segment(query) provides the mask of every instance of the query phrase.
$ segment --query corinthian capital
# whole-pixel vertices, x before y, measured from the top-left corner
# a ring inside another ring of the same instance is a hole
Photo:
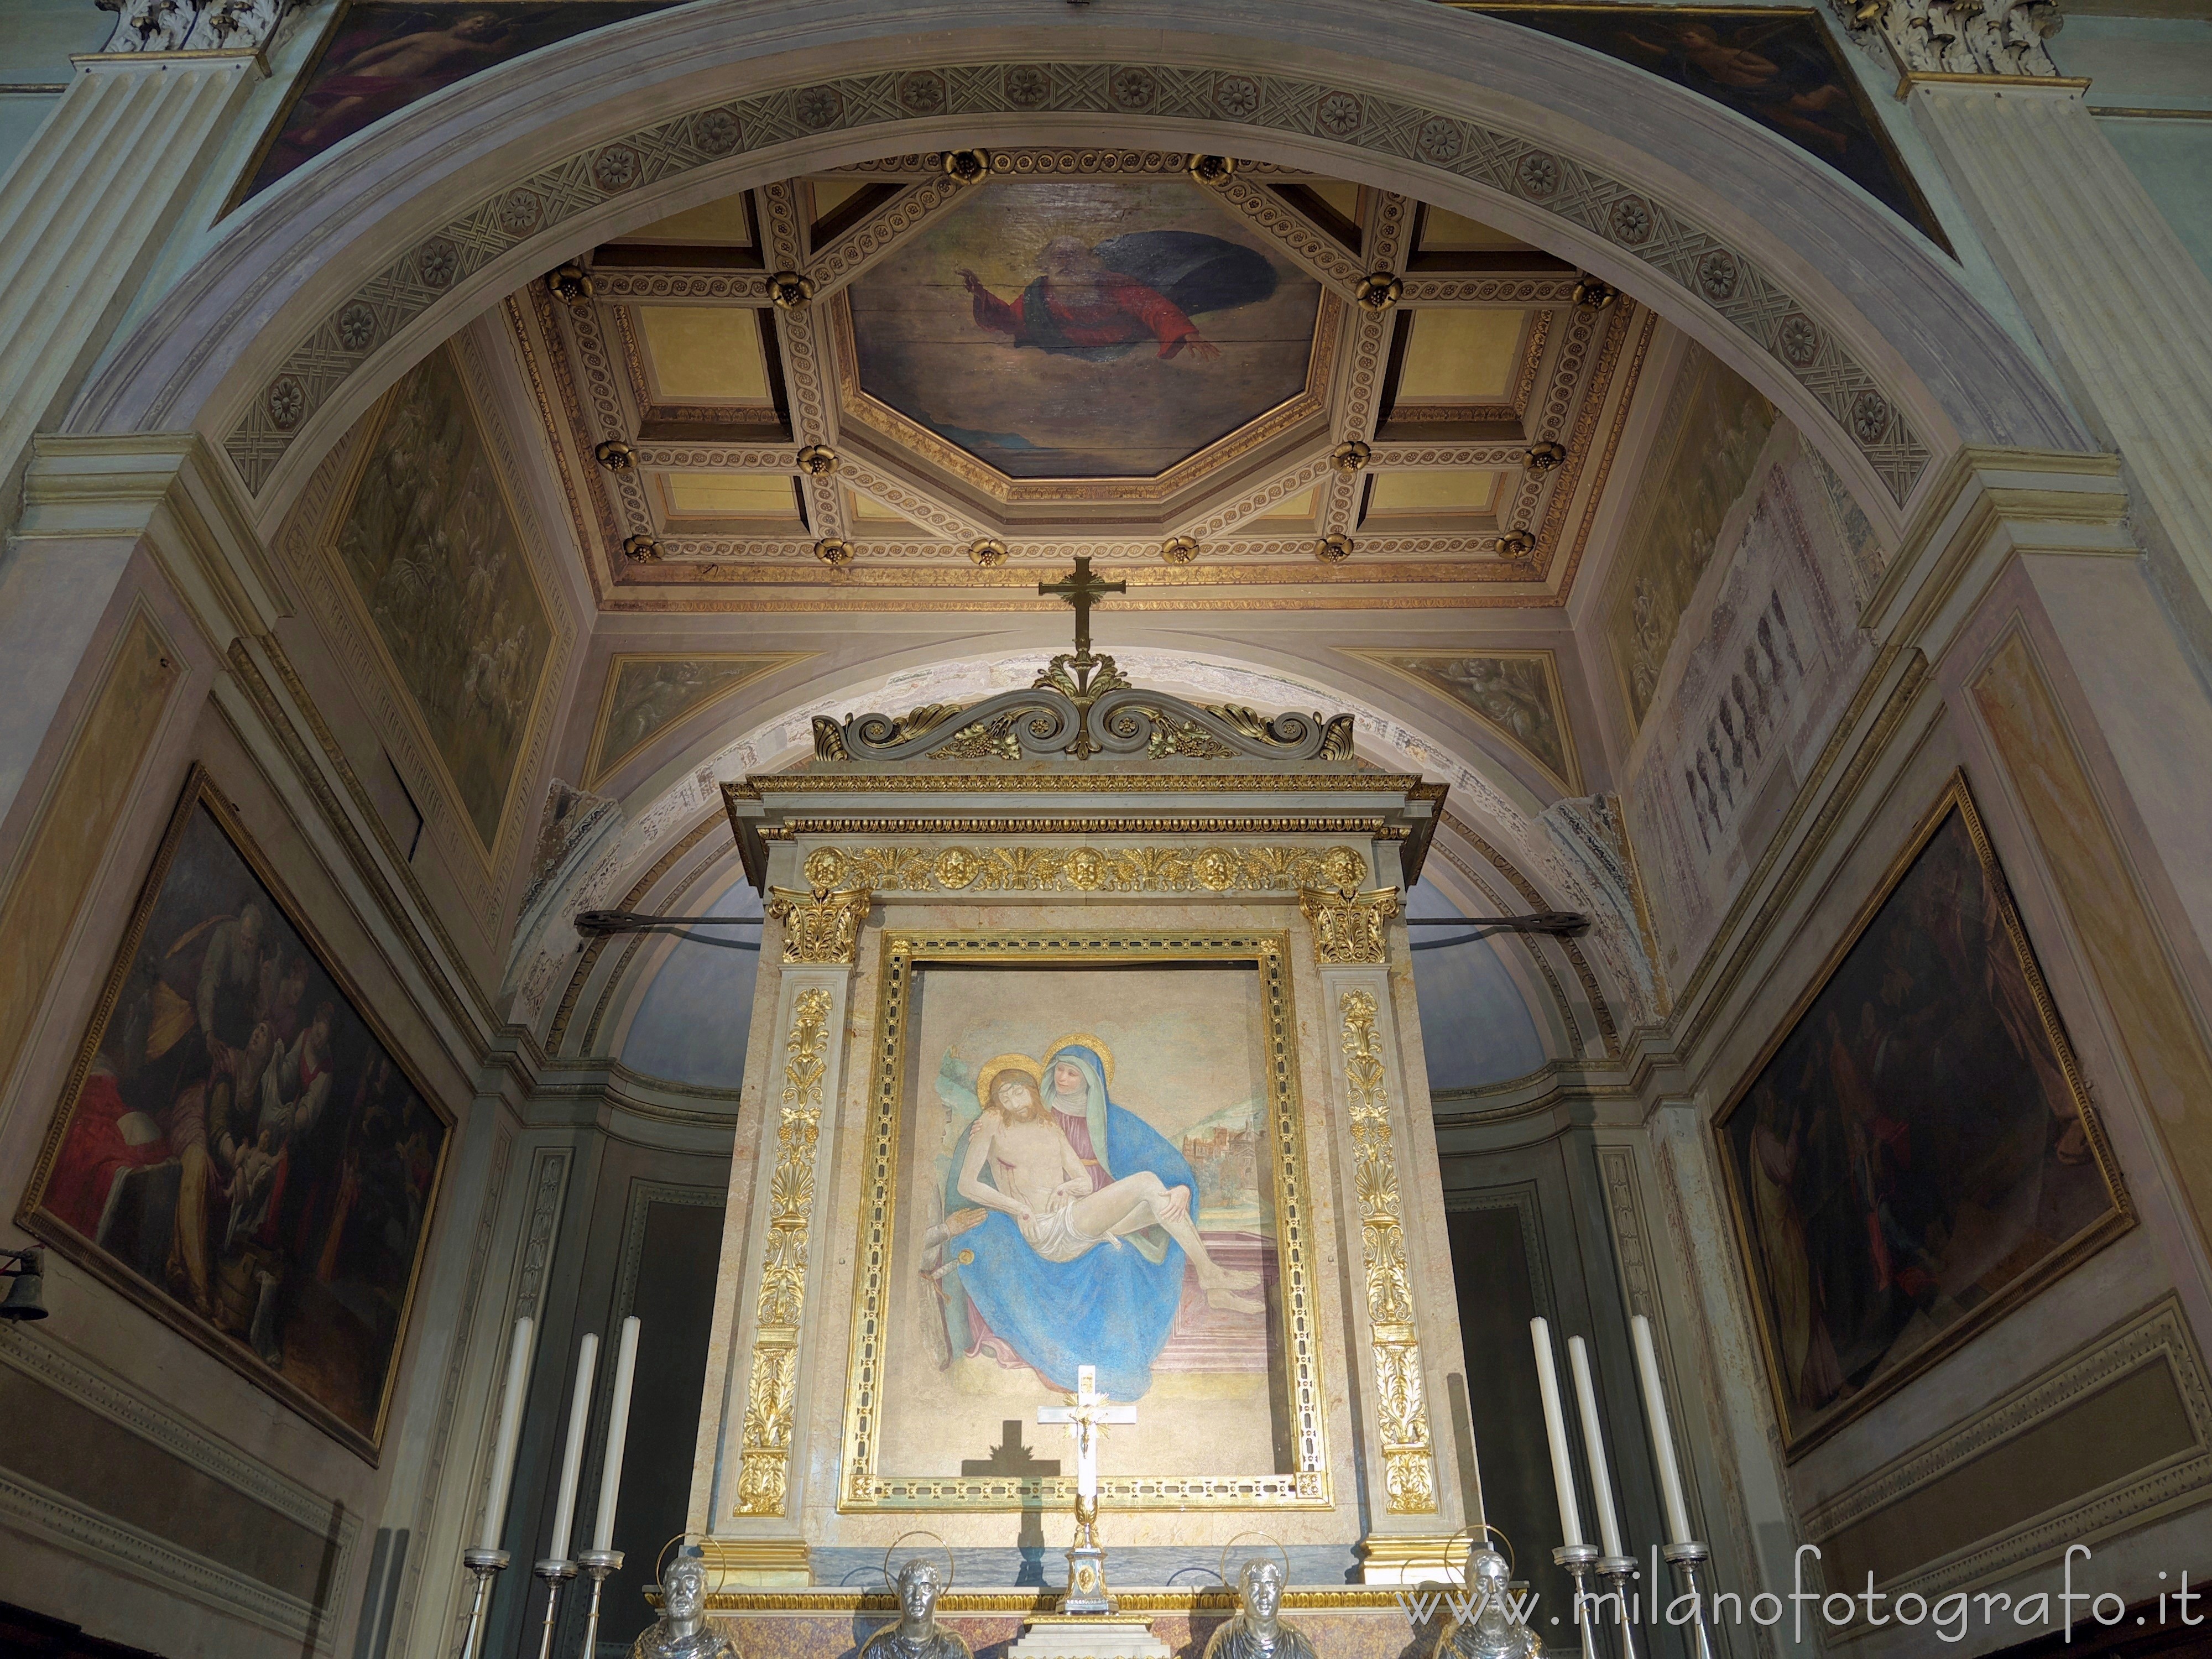
[[[2063,21],[2056,0],[1832,0],[1845,25],[1863,41],[1877,35],[1885,43],[1902,75],[1984,76],[2045,79],[2061,78],[2045,43],[2060,29]]]
[[[289,0],[94,0],[100,9],[115,13],[116,21],[103,51],[109,53],[201,52],[230,53],[258,51],[270,41],[285,10]]]

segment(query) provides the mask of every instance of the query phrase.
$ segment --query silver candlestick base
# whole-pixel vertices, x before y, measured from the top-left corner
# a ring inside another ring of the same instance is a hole
[[[548,1559],[535,1563],[532,1571],[547,1584],[547,1599],[538,1659],[550,1659],[558,1601],[562,1587],[577,1575],[577,1565],[573,1560]]]
[[[478,1659],[485,1613],[490,1585],[494,1576],[509,1565],[511,1558],[507,1552],[471,1546],[463,1551],[464,1566],[475,1578],[471,1612],[457,1659]]]
[[[621,1568],[624,1559],[622,1552],[611,1550],[589,1550],[580,1553],[575,1563],[591,1580],[591,1595],[586,1632],[579,1659],[595,1659],[604,1580]]]
[[[1610,1596],[1615,1602],[1615,1618],[1620,1633],[1621,1659],[1638,1659],[1633,1631],[1636,1621],[1631,1608],[1632,1582],[1638,1573],[1638,1562],[1631,1556],[1601,1556],[1595,1564],[1595,1571],[1605,1586],[1600,1601]]]
[[[1587,1592],[1587,1577],[1600,1559],[1600,1552],[1595,1546],[1583,1544],[1560,1546],[1552,1553],[1555,1564],[1568,1572],[1574,1580],[1575,1590],[1572,1604],[1572,1617],[1579,1635],[1582,1659],[1598,1659],[1595,1638],[1593,1612]]]
[[[1700,1580],[1700,1568],[1710,1559],[1710,1549],[1703,1541],[1690,1540],[1662,1546],[1660,1553],[1669,1564],[1679,1595],[1691,1595],[1693,1616],[1689,1625],[1692,1659],[1715,1659],[1715,1650],[1707,1624],[1705,1595]]]

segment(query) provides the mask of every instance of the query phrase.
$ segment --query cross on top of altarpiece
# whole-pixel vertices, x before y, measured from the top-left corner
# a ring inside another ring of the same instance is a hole
[[[1076,663],[1087,664],[1091,659],[1090,617],[1092,607],[1102,595],[1127,592],[1127,581],[1106,581],[1092,575],[1090,556],[1075,556],[1073,574],[1066,580],[1038,585],[1040,596],[1065,598],[1076,611]]]

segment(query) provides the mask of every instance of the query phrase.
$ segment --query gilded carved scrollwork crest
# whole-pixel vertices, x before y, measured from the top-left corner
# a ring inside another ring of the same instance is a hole
[[[1400,913],[1401,894],[1393,887],[1361,893],[1346,885],[1334,890],[1308,887],[1300,891],[1301,908],[1312,930],[1317,961],[1324,966],[1378,965],[1386,961],[1387,923]]]
[[[851,966],[855,962],[860,933],[866,921],[872,897],[865,885],[832,892],[825,884],[807,890],[771,887],[766,914],[784,928],[783,963],[789,964]]]

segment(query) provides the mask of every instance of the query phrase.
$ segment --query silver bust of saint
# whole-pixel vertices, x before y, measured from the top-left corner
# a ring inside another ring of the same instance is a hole
[[[1437,1650],[1440,1659],[1537,1659],[1541,1652],[1541,1640],[1510,1612],[1507,1601],[1510,1568],[1504,1556],[1480,1543],[1469,1551],[1464,1574],[1465,1590],[1470,1605],[1477,1609],[1472,1620],[1455,1620],[1440,1639]]]
[[[937,1567],[927,1559],[915,1559],[903,1565],[894,1583],[902,1615],[895,1624],[884,1626],[869,1637],[860,1650],[860,1659],[973,1659],[968,1644],[959,1634],[936,1623],[936,1606],[945,1583]]]
[[[1279,1618],[1285,1586],[1284,1570],[1272,1559],[1248,1561],[1238,1575],[1240,1609],[1210,1636],[1203,1659],[1317,1659],[1315,1648],[1302,1629]]]
[[[707,1577],[704,1563],[694,1556],[679,1556],[664,1572],[661,1583],[662,1609],[658,1621],[638,1636],[630,1651],[630,1659],[742,1659],[728,1626],[705,1613]]]

